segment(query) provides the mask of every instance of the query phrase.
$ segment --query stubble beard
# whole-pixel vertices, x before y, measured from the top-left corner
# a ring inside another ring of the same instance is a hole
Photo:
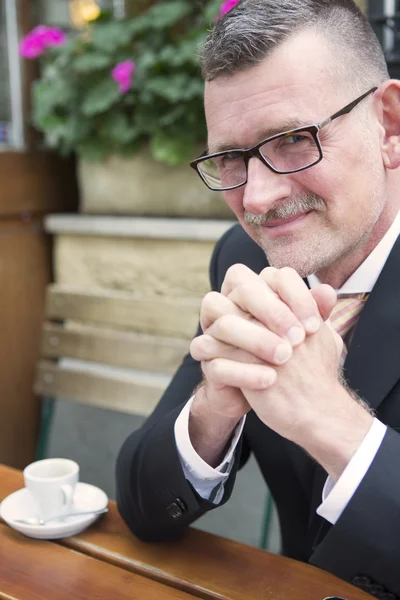
[[[289,266],[296,270],[301,277],[305,277],[323,270],[329,267],[357,246],[371,230],[373,226],[366,231],[361,228],[347,240],[326,220],[327,206],[325,200],[316,194],[304,192],[292,198],[287,199],[271,210],[261,215],[255,215],[246,211],[244,213],[244,221],[251,236],[265,252],[269,265],[278,268]],[[279,237],[275,239],[268,239],[263,226],[274,220],[292,217],[300,213],[305,214],[311,211],[316,211],[321,226],[316,229],[311,226],[305,240],[303,231],[300,238],[295,235]],[[374,218],[374,224],[379,214]]]

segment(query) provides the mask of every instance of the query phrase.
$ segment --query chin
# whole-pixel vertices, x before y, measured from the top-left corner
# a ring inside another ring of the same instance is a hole
[[[316,256],[315,251],[314,253],[309,251],[302,254],[299,250],[288,252],[283,249],[279,250],[275,249],[271,252],[270,250],[263,248],[269,265],[278,269],[286,267],[290,267],[296,271],[302,278],[306,277],[328,267],[333,261],[331,257]]]

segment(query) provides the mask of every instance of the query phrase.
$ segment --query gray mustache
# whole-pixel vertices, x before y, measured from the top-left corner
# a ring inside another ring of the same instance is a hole
[[[312,194],[304,194],[306,195],[297,196],[283,201],[280,205],[261,215],[255,215],[245,210],[244,215],[244,222],[249,225],[257,225],[261,226],[266,224],[271,221],[288,218],[300,213],[306,213],[312,210],[325,211],[326,207],[324,200],[319,196]]]

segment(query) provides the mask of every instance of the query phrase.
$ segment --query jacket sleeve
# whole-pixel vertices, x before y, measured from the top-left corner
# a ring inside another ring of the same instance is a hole
[[[215,506],[198,495],[184,477],[175,443],[174,424],[185,403],[190,399],[194,390],[201,380],[201,369],[199,363],[187,355],[154,411],[142,427],[130,435],[121,448],[117,461],[116,470],[117,503],[120,514],[134,534],[144,541],[162,541],[178,537],[183,534],[190,523]],[[218,289],[221,276],[218,272],[219,255],[232,230],[229,230],[220,240],[215,247],[210,265],[210,278],[213,290]],[[223,504],[230,497],[241,452],[241,441],[235,456],[235,463],[230,477],[226,483]],[[196,335],[201,333],[200,326]]]
[[[332,527],[322,541],[316,546],[310,559],[311,563],[361,587],[374,596],[377,590],[386,599],[394,598],[390,593],[400,596],[400,466],[398,458],[400,454],[400,434],[389,427],[376,456],[360,485],[336,524]]]

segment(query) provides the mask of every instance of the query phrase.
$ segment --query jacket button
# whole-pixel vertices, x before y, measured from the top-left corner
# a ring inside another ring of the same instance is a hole
[[[352,580],[352,584],[364,590],[370,585],[371,585],[372,581],[371,579],[363,575],[356,575]]]
[[[368,593],[378,598],[380,598],[380,597],[382,593],[386,592],[384,585],[374,583],[368,586]]]
[[[178,518],[182,516],[187,510],[186,504],[184,503],[182,499],[178,498],[176,498],[174,502],[170,503],[166,508],[167,511],[169,515],[173,518]]]

